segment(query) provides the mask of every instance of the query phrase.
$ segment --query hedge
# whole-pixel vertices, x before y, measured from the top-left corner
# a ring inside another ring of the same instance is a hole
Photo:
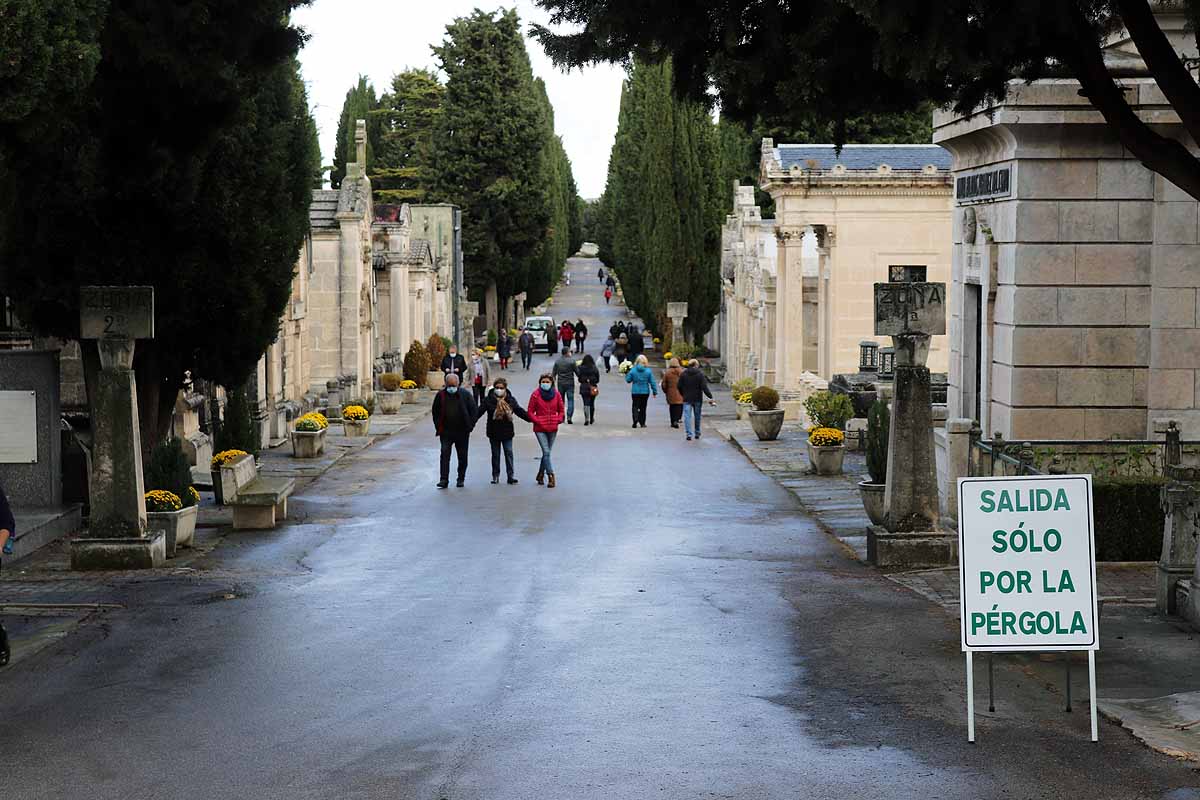
[[[1160,556],[1165,515],[1160,505],[1160,492],[1166,481],[1162,477],[1150,478],[1105,478],[1093,484],[1096,555],[1098,561],[1156,561]]]

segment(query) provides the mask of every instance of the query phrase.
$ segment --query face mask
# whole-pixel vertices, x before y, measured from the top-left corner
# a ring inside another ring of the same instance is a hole
[[[507,394],[505,389],[495,389],[494,392],[497,397],[503,397]]]
[[[445,388],[448,394],[456,394],[458,390],[458,386],[449,386]]]
[[[451,350],[449,354],[452,357],[456,357],[458,354],[456,350]]]
[[[540,384],[542,390],[544,391],[548,391],[551,389],[552,385],[549,383],[544,383],[544,382]]]

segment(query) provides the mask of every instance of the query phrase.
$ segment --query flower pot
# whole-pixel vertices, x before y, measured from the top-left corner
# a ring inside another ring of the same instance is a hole
[[[738,402],[737,404],[736,419],[740,420],[744,420],[748,418],[748,413],[754,408],[752,404]]]
[[[294,458],[315,458],[321,455],[324,450],[327,428],[319,431],[291,431],[290,436]]]
[[[211,471],[212,481],[212,485],[216,505],[224,505],[220,471],[219,469],[212,469]]]
[[[815,472],[819,475],[837,475],[842,473],[845,450],[844,445],[826,446],[817,446],[809,445],[809,452],[810,461]]]
[[[192,506],[173,512],[147,512],[147,529],[151,531],[162,531],[165,535],[166,555],[169,559],[174,557],[178,547],[192,547],[198,515],[199,506]]]
[[[405,390],[401,390],[403,395],[403,402],[407,404],[414,404],[418,402],[419,389],[406,389]]]
[[[887,510],[884,503],[886,483],[874,483],[870,481],[860,481],[858,485],[863,504],[869,518],[874,525],[882,525],[885,519]]]
[[[427,373],[426,386],[432,390],[439,391],[445,386],[445,375],[440,371],[430,371]]]
[[[782,427],[785,412],[781,409],[776,409],[765,411],[751,410],[747,412],[751,426],[760,441],[773,441],[777,439]]]
[[[359,421],[344,419],[342,422],[345,436],[353,438],[356,437],[363,437],[368,435],[370,422],[370,418]]]
[[[381,391],[375,393],[379,408],[380,413],[387,415],[396,414],[400,412],[405,396],[403,390],[393,391]]]

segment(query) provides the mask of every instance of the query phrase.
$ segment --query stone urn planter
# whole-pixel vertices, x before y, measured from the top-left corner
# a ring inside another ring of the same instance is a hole
[[[165,534],[166,558],[174,558],[177,547],[192,547],[198,516],[199,507],[194,505],[174,512],[147,512],[147,529],[153,531],[161,531]]]
[[[845,451],[845,445],[825,446],[815,446],[810,444],[808,449],[810,461],[816,474],[826,476],[842,474]]]
[[[344,419],[342,421],[344,431],[344,435],[351,438],[367,436],[369,432],[370,418],[359,421]]]
[[[426,386],[434,391],[439,391],[445,386],[445,375],[440,371],[429,371],[427,374]]]
[[[393,391],[386,391],[380,390],[375,393],[380,413],[387,415],[400,414],[401,406],[405,401],[405,393],[403,390]]]
[[[738,402],[736,412],[736,420],[744,420],[748,418],[749,412],[753,410],[754,406],[750,403],[744,403]]]
[[[766,411],[752,410],[746,411],[752,428],[760,441],[772,441],[777,440],[783,424],[785,412],[781,409],[775,409]]]
[[[290,431],[290,436],[293,454],[294,458],[317,458],[324,452],[327,429],[316,431]]]
[[[417,404],[419,397],[420,389],[406,389],[400,391],[403,395],[403,402],[406,404]]]
[[[869,518],[874,525],[883,525],[886,515],[886,508],[884,500],[886,487],[886,483],[875,483],[868,480],[857,483],[864,507]]]

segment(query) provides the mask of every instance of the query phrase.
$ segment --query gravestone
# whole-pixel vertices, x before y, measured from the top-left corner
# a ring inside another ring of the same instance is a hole
[[[953,562],[956,552],[955,538],[939,530],[939,496],[937,487],[930,371],[926,365],[931,335],[945,335],[945,284],[914,282],[875,283],[875,334],[892,336],[895,358],[885,506],[888,512],[883,527],[873,526],[868,536],[868,559],[879,566],[935,566]]]
[[[72,569],[122,569],[160,566],[165,558],[165,540],[162,531],[147,534],[136,382],[132,366],[136,339],[154,337],[154,296],[152,287],[80,287],[81,338],[96,339],[101,362],[91,409],[93,424],[93,447],[90,495],[91,519],[87,536],[71,543]]]
[[[674,349],[679,344],[684,342],[683,335],[683,324],[688,315],[688,302],[667,302],[667,315],[672,321],[672,333],[671,348]]]

